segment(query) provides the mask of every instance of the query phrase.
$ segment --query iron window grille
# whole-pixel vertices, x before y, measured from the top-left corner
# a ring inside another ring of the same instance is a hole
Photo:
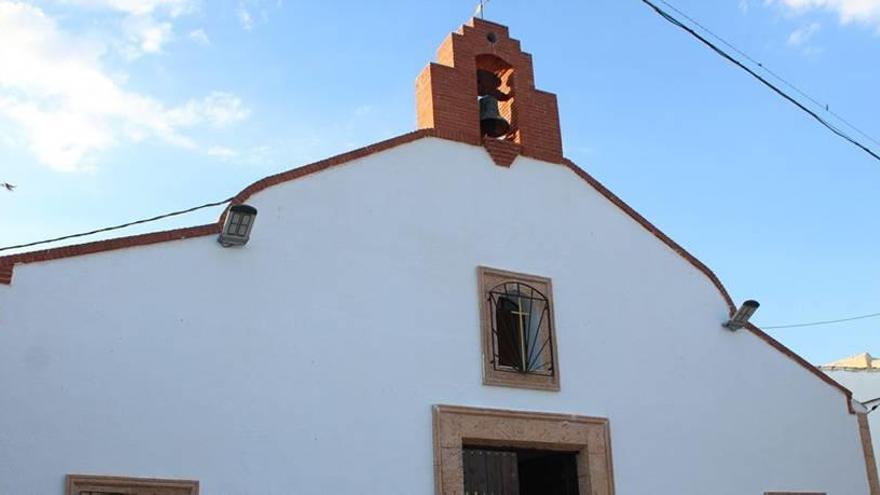
[[[548,376],[552,376],[554,372],[553,365],[554,361],[550,309],[550,302],[547,296],[533,286],[517,281],[507,281],[496,286],[488,291],[488,301],[491,325],[492,361],[493,368],[498,371]]]

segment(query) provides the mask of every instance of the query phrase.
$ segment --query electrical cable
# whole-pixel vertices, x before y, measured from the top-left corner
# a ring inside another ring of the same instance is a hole
[[[718,35],[695,19],[668,2],[664,0],[658,0],[662,3],[734,51],[746,59],[783,84],[787,86],[811,102],[817,107],[831,115],[844,124],[867,139],[880,146],[880,142],[848,121],[838,114],[831,110],[829,104],[821,102],[775,72],[761,62],[755,59],[725,39]]]
[[[821,102],[778,74],[762,63],[747,54],[728,41],[712,31],[698,21],[679,9],[664,0],[659,1],[700,28],[711,36],[730,48],[783,84],[787,86],[811,102],[819,108],[835,118],[848,127],[880,147],[880,142],[876,139],[851,123],[843,117],[835,112],[830,108],[829,104]]]
[[[192,212],[202,209],[222,205],[228,203],[235,198],[231,197],[224,200],[205,204],[144,219],[129,222],[122,224],[80,233],[67,235],[50,239],[10,246],[0,247],[0,252],[15,249],[35,246],[64,240],[86,236],[120,229],[136,225],[155,221]]]
[[[835,134],[861,149],[880,162],[880,156],[870,149],[838,129],[814,112],[717,46],[710,42],[695,31],[648,0],[640,0],[669,22],[690,34],[724,58],[744,70],[779,95],[810,115],[816,120]],[[209,203],[186,209],[105,228],[12,246],[0,247],[0,252],[15,249],[29,247],[121,229],[191,212],[205,208],[222,205],[229,202],[234,198],[229,198],[221,201]],[[660,1],[738,53],[802,95],[821,108],[821,103],[771,71],[755,60],[686,14],[664,0]],[[828,324],[880,316],[880,313],[851,318],[802,324],[763,327],[768,329],[779,328],[788,328]],[[825,109],[844,123],[872,141],[878,142],[871,137],[829,110],[826,104]]]
[[[876,160],[880,162],[880,155],[827,121],[815,112],[750,68],[698,33],[693,29],[680,21],[649,0],[639,0],[647,5],[665,20],[685,31],[721,56],[746,72],[783,98],[791,103],[809,115],[833,133],[867,153]]]
[[[869,314],[832,320],[816,321],[812,322],[770,326],[761,326],[762,329],[781,329],[790,328],[807,327],[825,325],[833,324],[857,320],[880,317],[880,313]]]

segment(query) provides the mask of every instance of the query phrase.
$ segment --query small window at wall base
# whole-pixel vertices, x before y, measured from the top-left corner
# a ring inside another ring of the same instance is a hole
[[[67,475],[66,495],[199,495],[199,481],[141,478],[108,476],[76,475]]]
[[[559,391],[559,370],[557,357],[551,281],[547,278],[484,267],[478,267],[480,299],[483,369],[483,384]]]

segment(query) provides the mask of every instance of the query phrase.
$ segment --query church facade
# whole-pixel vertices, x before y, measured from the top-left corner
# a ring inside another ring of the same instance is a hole
[[[444,41],[434,62],[416,79],[418,131],[260,180],[243,189],[217,223],[0,257],[0,493],[21,495],[176,494],[402,494],[611,495],[880,494],[864,409],[847,390],[754,326],[724,328],[738,306],[710,270],[563,155],[555,95],[535,88],[531,59],[503,26],[475,18]]]

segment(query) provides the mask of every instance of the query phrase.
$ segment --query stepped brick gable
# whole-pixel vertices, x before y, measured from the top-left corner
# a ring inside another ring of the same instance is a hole
[[[416,79],[418,128],[434,128],[440,136],[478,145],[487,141],[486,145],[498,165],[509,165],[511,152],[554,163],[561,163],[563,159],[562,146],[556,95],[535,88],[531,55],[521,50],[519,41],[509,36],[507,27],[480,19],[473,19],[444,40],[437,52],[437,63],[430,63]],[[478,97],[477,70],[492,72],[502,81],[499,90],[513,98],[501,102],[500,112],[511,124],[510,134],[498,140],[508,142],[515,146],[504,146],[505,152],[501,154],[495,139],[481,136]]]

